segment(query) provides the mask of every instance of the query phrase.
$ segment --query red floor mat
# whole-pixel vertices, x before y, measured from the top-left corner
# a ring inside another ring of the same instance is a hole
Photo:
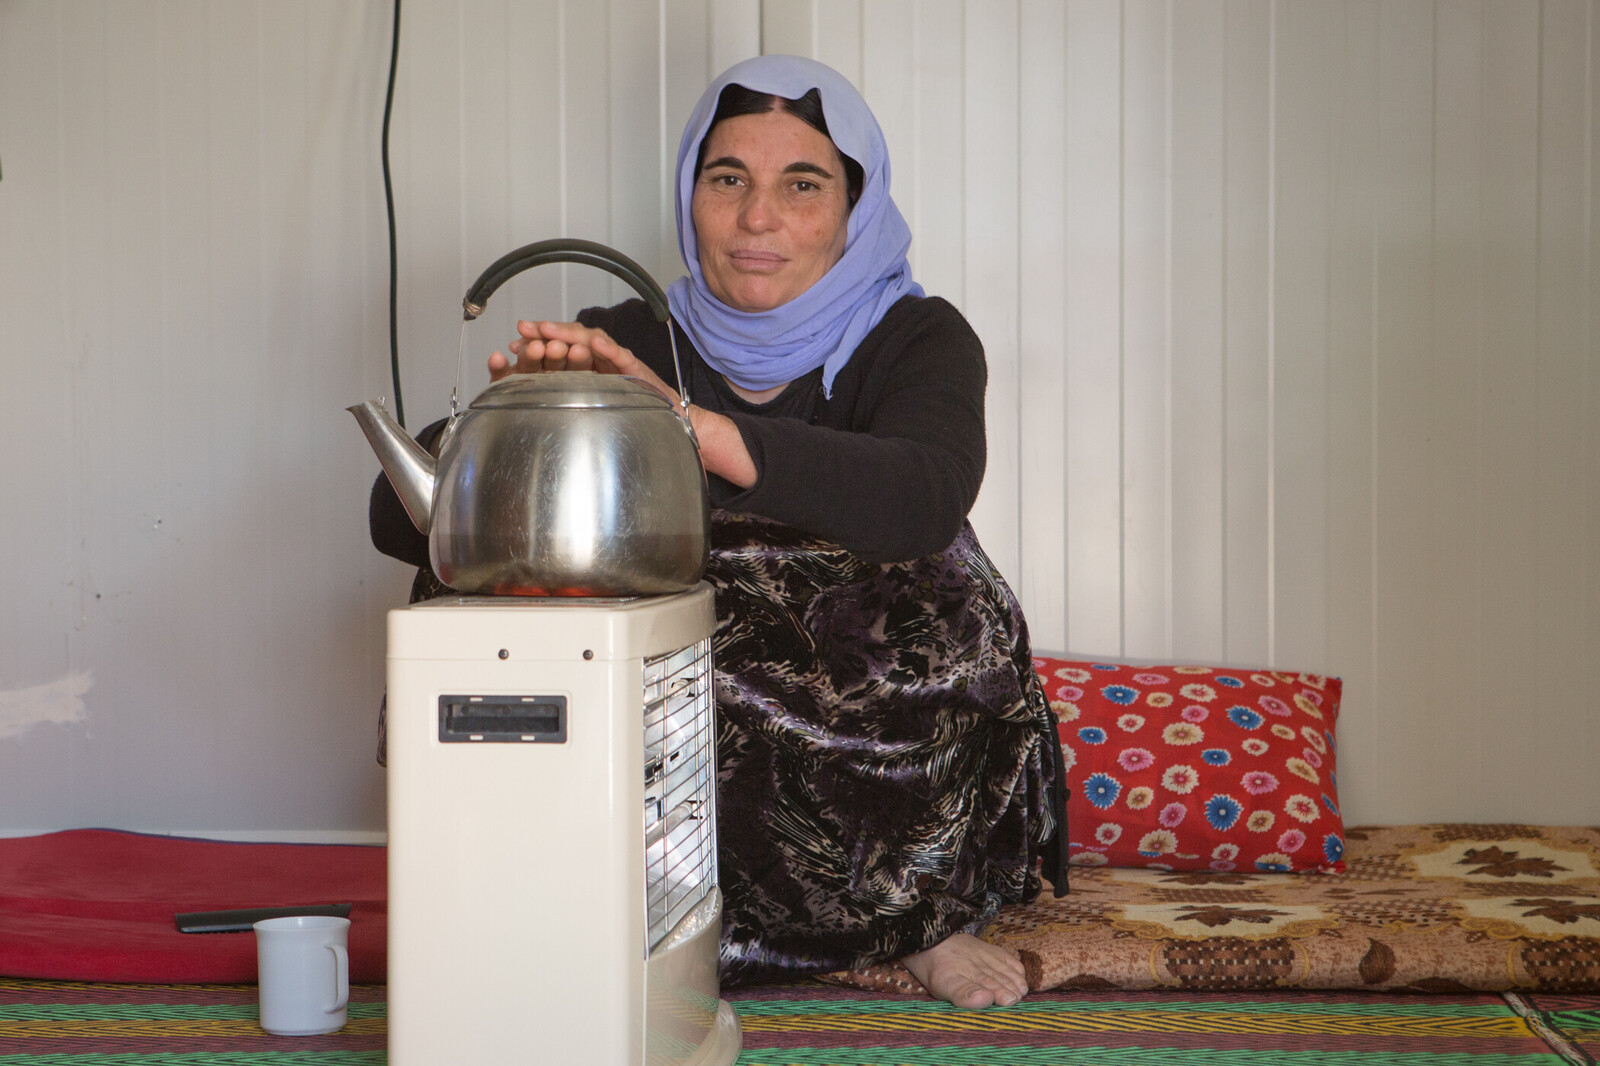
[[[187,983],[237,983],[257,980],[254,933],[182,934],[175,930],[174,915],[183,912],[350,902],[350,975],[353,982],[382,982],[386,975],[386,850],[377,846],[236,843],[166,837],[105,830],[75,830],[0,841],[0,976],[85,981]]]

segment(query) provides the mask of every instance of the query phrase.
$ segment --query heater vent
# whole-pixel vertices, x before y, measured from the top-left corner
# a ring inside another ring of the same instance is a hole
[[[647,944],[651,950],[716,886],[714,720],[710,639],[706,639],[671,653],[643,660],[645,890],[647,911]]]

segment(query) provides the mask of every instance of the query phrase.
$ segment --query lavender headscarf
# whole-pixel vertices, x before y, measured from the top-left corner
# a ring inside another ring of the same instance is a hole
[[[670,310],[708,363],[737,385],[757,391],[788,382],[822,365],[824,394],[831,396],[832,383],[859,343],[901,296],[924,292],[912,279],[906,254],[911,238],[909,228],[889,195],[890,171],[885,139],[870,109],[848,80],[825,65],[802,57],[775,55],[749,59],[730,68],[707,88],[687,123],[678,154],[676,210],[680,249],[689,274],[668,287]],[[729,83],[795,100],[813,88],[819,91],[829,132],[839,151],[860,163],[865,175],[862,194],[849,215],[845,248],[839,261],[807,291],[779,307],[764,312],[743,312],[727,306],[709,291],[701,270],[691,210],[698,150],[708,131],[722,91]]]

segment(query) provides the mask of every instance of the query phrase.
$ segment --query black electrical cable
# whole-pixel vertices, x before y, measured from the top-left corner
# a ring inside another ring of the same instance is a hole
[[[389,266],[389,330],[391,375],[393,384],[395,417],[403,428],[405,423],[400,376],[397,329],[397,244],[394,199],[389,156],[389,135],[399,51],[401,8],[401,0],[394,0],[391,53],[382,129],[382,169],[387,211]]]

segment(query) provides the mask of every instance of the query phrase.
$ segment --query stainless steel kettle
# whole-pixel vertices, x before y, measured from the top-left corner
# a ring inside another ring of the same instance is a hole
[[[461,592],[490,595],[632,596],[680,592],[697,584],[709,554],[709,504],[705,474],[687,417],[681,373],[677,368],[683,412],[639,379],[581,371],[512,375],[490,385],[445,428],[437,462],[376,403],[350,406],[417,529],[428,535],[430,560],[439,580]],[[463,304],[467,321],[479,316],[496,287],[523,270],[545,263],[578,262],[604,268],[631,284],[673,335],[665,293],[635,262],[594,242],[562,239],[529,244],[495,261],[468,290]]]

